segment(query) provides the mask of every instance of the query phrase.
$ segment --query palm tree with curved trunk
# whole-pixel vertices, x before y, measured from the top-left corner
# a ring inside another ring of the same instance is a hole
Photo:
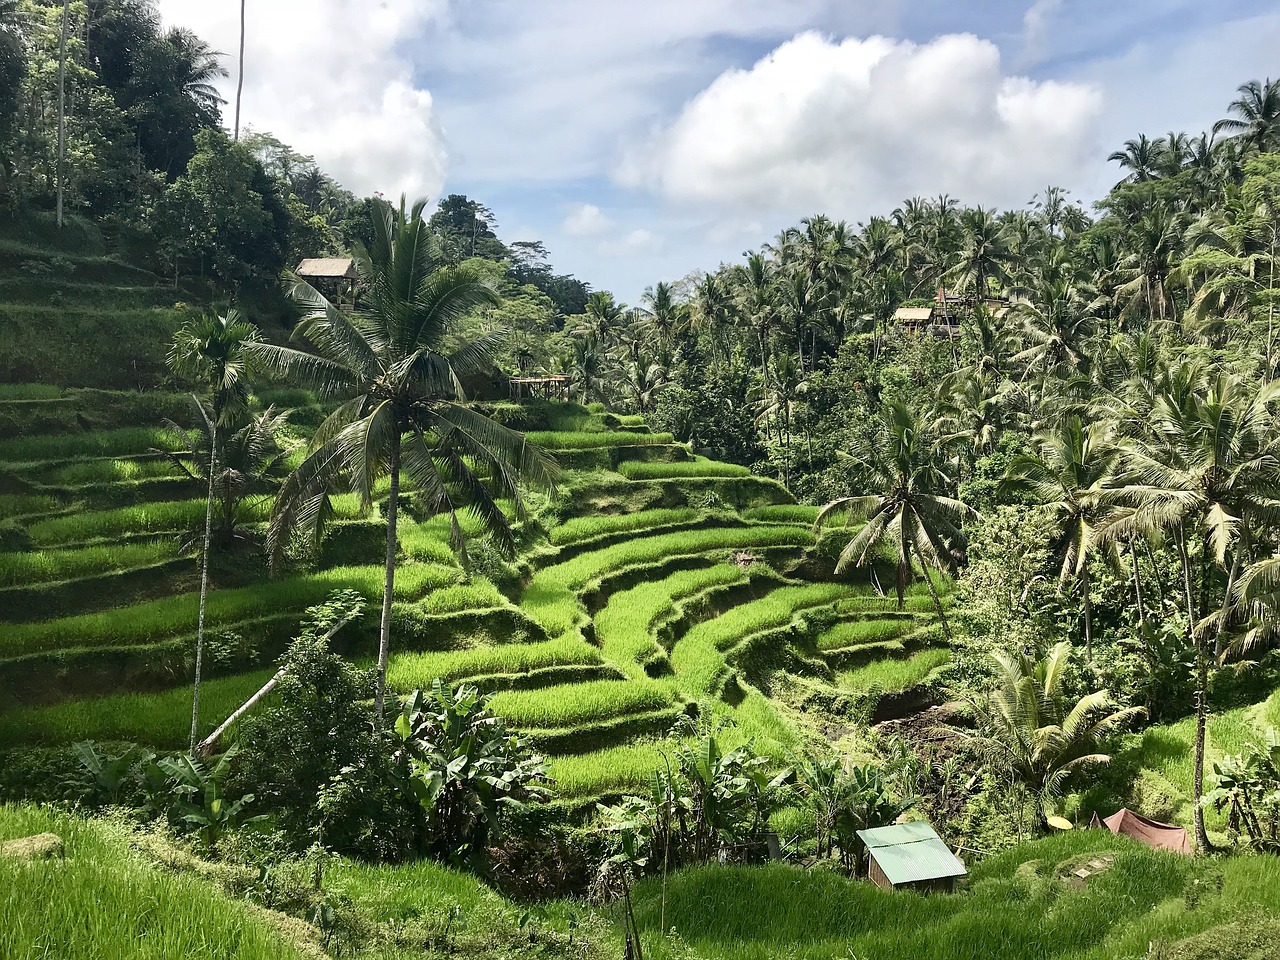
[[[1251,80],[1238,88],[1238,96],[1227,108],[1234,115],[1218,120],[1213,126],[1212,131],[1214,135],[1225,132],[1231,137],[1240,139],[1251,150],[1259,153],[1275,151],[1280,145],[1280,82],[1268,78],[1264,81]]]
[[[977,724],[975,732],[961,734],[981,749],[993,763],[1006,767],[1014,778],[1032,791],[1043,814],[1074,772],[1110,762],[1110,757],[1099,750],[1099,741],[1145,711],[1141,707],[1118,708],[1111,694],[1106,689],[1088,693],[1073,702],[1067,693],[1072,653],[1071,645],[1064,640],[1053,647],[1040,661],[1022,652],[991,654],[997,684],[987,696],[972,699]]]
[[[296,283],[292,294],[307,313],[294,332],[314,352],[262,343],[252,344],[252,353],[280,374],[339,404],[313,435],[309,454],[282,485],[269,527],[269,544],[278,556],[294,531],[303,530],[314,542],[328,516],[328,494],[341,484],[356,493],[367,508],[373,502],[376,482],[388,476],[386,559],[377,673],[376,713],[383,716],[397,545],[397,522],[402,478],[409,482],[428,511],[449,515],[453,546],[463,549],[463,533],[456,514],[465,507],[506,551],[514,548],[513,526],[499,503],[510,501],[518,518],[525,516],[521,491],[525,484],[551,485],[554,465],[536,446],[466,404],[458,375],[486,368],[501,337],[492,333],[461,341],[461,322],[477,308],[498,303],[498,295],[483,275],[464,265],[446,265],[423,215],[424,199],[407,211],[403,198],[398,209],[381,199],[374,204],[372,244],[355,246],[354,261],[364,292],[363,308],[349,315],[337,309],[307,284]]]
[[[933,439],[918,423],[909,406],[895,400],[886,405],[880,429],[874,437],[841,456],[866,472],[875,494],[839,498],[822,507],[815,525],[820,528],[842,518],[847,522],[864,518],[867,522],[842,550],[836,568],[837,572],[870,564],[878,547],[885,543],[894,550],[897,564],[895,590],[900,609],[903,605],[908,584],[913,577],[913,564],[918,561],[948,642],[952,635],[930,569],[952,574],[957,571],[966,542],[961,526],[966,519],[977,519],[977,513],[965,503],[946,494],[952,480],[941,471],[933,454]]]
[[[1118,494],[1114,483],[1118,449],[1103,434],[1104,428],[1097,425],[1085,426],[1078,416],[1067,417],[1055,430],[1042,432],[1037,438],[1039,449],[1036,454],[1017,457],[1010,463],[1004,482],[1005,489],[1029,493],[1040,503],[1053,511],[1058,526],[1057,549],[1062,558],[1059,574],[1059,585],[1075,584],[1081,591],[1087,658],[1093,663],[1093,618],[1091,588],[1088,560],[1100,544],[1099,533],[1111,517]]]

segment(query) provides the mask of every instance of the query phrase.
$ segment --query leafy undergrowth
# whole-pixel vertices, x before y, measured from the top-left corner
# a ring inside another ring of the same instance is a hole
[[[675,937],[659,937],[663,892],[660,881],[648,880],[635,890],[637,921],[648,934],[645,955],[662,960],[693,956],[705,960],[764,960],[783,956],[803,960],[855,957],[879,960],[1114,960],[1147,955],[1180,956],[1173,944],[1207,930],[1218,929],[1222,940],[1256,922],[1257,914],[1280,917],[1280,858],[1249,855],[1212,863],[1149,850],[1128,840],[1085,830],[1027,844],[974,866],[966,889],[958,894],[925,896],[907,892],[890,892],[831,873],[802,871],[778,865],[761,868],[709,867],[672,875],[665,891],[665,924]],[[1088,853],[1114,852],[1114,865],[1080,885],[1058,877],[1058,866]]]

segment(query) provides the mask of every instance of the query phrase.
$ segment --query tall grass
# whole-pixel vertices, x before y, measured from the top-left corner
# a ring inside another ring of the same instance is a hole
[[[811,524],[815,523],[820,507],[798,504],[776,504],[755,507],[744,510],[742,515],[745,519],[757,521],[777,523],[796,523]]]
[[[800,960],[827,960],[839,956],[873,957],[877,960],[1044,960],[1074,958],[1109,960],[1145,955],[1152,946],[1238,916],[1256,904],[1273,913],[1280,909],[1280,861],[1249,857],[1223,864],[1223,893],[1203,891],[1200,907],[1190,908],[1182,893],[1196,872],[1195,863],[1186,857],[1149,850],[1129,840],[1085,830],[1026,845],[975,866],[968,894],[926,897],[909,892],[881,890],[870,884],[819,871],[800,875],[791,867],[736,868],[713,867],[684,871],[670,878],[665,893],[665,920],[692,954],[707,960],[763,960],[783,956]],[[638,923],[651,933],[645,954],[663,960],[679,955],[657,929],[664,894],[660,880],[639,883],[634,894]],[[1053,878],[1052,871],[1064,860],[1106,852],[1114,854],[1115,863],[1078,889]],[[1260,880],[1270,884],[1248,892],[1246,903],[1232,900],[1228,894]],[[1149,937],[1132,936],[1139,928]]]
[[[655,772],[664,767],[664,752],[669,755],[675,744],[669,741],[628,744],[580,754],[563,755],[550,758],[549,773],[554,780],[557,794],[563,798],[578,799],[600,796],[607,793],[643,791]]]
[[[179,476],[180,472],[169,460],[147,456],[128,458],[100,459],[77,461],[59,469],[52,475],[52,482],[67,485],[74,485],[123,481],[131,481],[159,477]]]
[[[416,689],[429,689],[436,678],[451,682],[470,677],[493,674],[517,674],[550,667],[599,664],[603,661],[598,650],[580,639],[572,637],[563,637],[547,641],[524,644],[509,644],[465,650],[405,653],[393,654],[388,667],[388,685],[401,693]]]
[[[156,564],[177,557],[179,544],[174,538],[130,544],[113,544],[57,550],[40,550],[20,553],[0,552],[0,586],[15,586],[58,581],[133,569]]]
[[[531,728],[565,728],[668,707],[675,701],[671,686],[657,681],[598,680],[527,690],[504,691],[493,695],[490,700],[492,710],[518,727]]]
[[[838,677],[840,688],[858,692],[877,691],[884,693],[894,693],[907,690],[923,682],[934,670],[950,662],[950,653],[947,649],[934,649],[922,650],[906,659],[886,659],[875,661],[857,669],[842,672]]]
[[[499,590],[487,579],[477,577],[470,583],[444,587],[430,592],[416,605],[427,614],[441,614],[473,609],[482,609],[508,605],[507,600]]]
[[[0,635],[0,656],[6,657],[56,649],[144,644],[194,632],[198,595],[190,592],[128,607],[43,622],[8,626]],[[206,608],[206,626],[216,627],[267,616],[302,611],[309,606],[320,603],[334,590],[355,589],[371,599],[381,596],[385,573],[381,566],[341,567],[301,576],[270,581],[246,587],[210,592]],[[461,571],[433,564],[404,564],[397,570],[396,598],[415,601],[429,591],[454,584]]]
[[[572,629],[583,611],[574,594],[606,574],[675,557],[707,553],[712,551],[787,546],[808,546],[814,541],[810,530],[795,527],[759,526],[743,528],[713,528],[682,531],[630,540],[599,550],[587,552],[560,564],[545,568],[536,574],[525,591],[522,604],[531,617],[553,635]]]
[[[586,450],[619,447],[649,446],[670,444],[674,442],[674,436],[669,433],[645,434],[607,431],[586,433],[570,431],[533,431],[525,434],[526,439],[531,443],[548,450]]]
[[[107,826],[43,808],[0,806],[0,841],[45,832],[58,834],[66,844],[67,858],[30,862],[0,856],[0,957],[10,960],[165,960],[197,957],[205,960],[298,960],[307,955],[287,941],[247,904],[222,895],[205,881],[152,866],[131,850],[126,837]]]
[[[629,480],[646,480],[676,478],[734,478],[751,476],[750,469],[743,466],[699,458],[692,461],[668,462],[625,461],[619,464],[617,472]]]
[[[911,618],[894,618],[892,619],[868,619],[842,622],[834,625],[821,633],[815,641],[819,650],[833,650],[896,639],[916,628],[918,622]]]
[[[648,583],[614,594],[594,619],[596,636],[604,655],[630,677],[640,680],[645,674],[644,665],[664,655],[652,632],[660,619],[674,612],[678,601],[713,587],[746,582],[747,572],[732,564],[721,564],[710,568],[681,571],[659,581]]]
[[[58,503],[53,497],[42,495],[0,494],[0,519],[4,519],[48,512],[57,509]]]
[[[0,384],[0,402],[7,401],[23,401],[56,399],[62,395],[64,388],[59,386],[43,384],[6,384]]]
[[[682,524],[691,524],[710,514],[693,508],[673,508],[648,510],[618,515],[591,515],[575,517],[553,528],[549,538],[554,545],[561,546],[621,533],[645,531]]]
[[[190,731],[192,690],[189,685],[157,693],[129,694],[87,699],[47,706],[24,707],[0,713],[0,744],[11,745],[22,743],[63,744],[85,739],[131,741],[162,749],[180,749],[187,746]],[[267,669],[239,675],[206,680],[201,687],[202,735],[210,732],[264,684],[275,669]]]
[[[694,700],[715,695],[727,672],[725,652],[752,635],[787,625],[803,610],[827,605],[855,595],[855,588],[842,584],[820,583],[801,586],[782,587],[757,600],[737,606],[717,618],[696,625],[677,643],[671,653],[671,661],[681,688]]]
[[[171,431],[160,427],[132,427],[116,430],[88,432],[79,434],[34,436],[0,440],[0,462],[19,463],[99,457],[115,457],[132,454],[148,454],[152,448],[178,450],[184,441]]]

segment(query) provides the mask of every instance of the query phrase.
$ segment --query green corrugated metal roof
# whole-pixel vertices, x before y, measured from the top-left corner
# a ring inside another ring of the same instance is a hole
[[[961,876],[968,872],[929,824],[921,822],[857,831],[887,879],[894,885]]]

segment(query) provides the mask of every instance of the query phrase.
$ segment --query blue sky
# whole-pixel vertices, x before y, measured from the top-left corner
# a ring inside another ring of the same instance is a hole
[[[855,221],[890,211],[907,196],[947,192],[968,203],[1018,207],[1051,182],[1091,202],[1118,177],[1104,157],[1130,135],[1203,130],[1221,115],[1241,81],[1280,74],[1280,13],[1273,3],[1168,0],[1030,0],[990,3],[919,0],[359,0],[249,0],[244,122],[293,143],[358,192],[467,193],[495,210],[503,239],[542,239],[556,267],[634,303],[647,286],[734,259],[805,215],[820,212]],[[159,0],[165,19],[191,26],[222,50],[236,49],[238,4],[235,0]]]

